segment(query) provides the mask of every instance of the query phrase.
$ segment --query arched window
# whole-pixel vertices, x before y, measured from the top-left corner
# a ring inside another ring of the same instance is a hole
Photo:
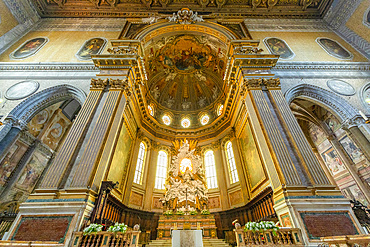
[[[140,144],[139,150],[136,167],[135,171],[134,182],[134,183],[139,184],[141,185],[142,183],[143,172],[144,164],[145,152],[146,148],[144,143],[142,141]]]
[[[205,172],[207,183],[208,189],[218,188],[217,181],[215,164],[214,152],[212,150],[205,152]]]
[[[235,183],[239,181],[234,155],[232,145],[233,144],[229,141],[226,145],[226,149],[228,164],[229,171],[231,183]]]
[[[159,151],[158,155],[157,166],[156,174],[155,187],[157,189],[165,189],[165,186],[164,186],[167,175],[167,153],[163,151]]]

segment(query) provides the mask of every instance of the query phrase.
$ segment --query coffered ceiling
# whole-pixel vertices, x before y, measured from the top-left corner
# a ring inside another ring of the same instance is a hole
[[[33,2],[42,17],[120,17],[143,18],[157,14],[170,14],[184,7],[186,7],[196,11],[205,18],[230,19],[259,18],[322,18],[330,6],[333,0],[28,0]]]

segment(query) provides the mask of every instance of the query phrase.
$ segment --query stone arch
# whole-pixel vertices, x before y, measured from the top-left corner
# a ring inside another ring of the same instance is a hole
[[[39,111],[48,107],[58,102],[63,101],[69,99],[74,99],[82,105],[86,98],[86,93],[80,89],[71,85],[63,84],[48,88],[47,88],[27,98],[20,103],[9,113],[5,119],[5,121],[9,119],[19,122],[19,124],[27,124]]]
[[[357,115],[357,110],[349,103],[344,99],[338,95],[334,93],[320,87],[312,85],[306,84],[300,84],[290,89],[285,93],[285,97],[289,104],[295,99],[299,97],[305,99],[312,101],[333,113],[335,116],[343,122],[349,119],[353,119]]]
[[[86,93],[80,89],[71,85],[63,84],[53,87],[47,88],[27,98],[17,105],[5,118],[4,125],[0,127],[0,159],[3,157],[6,151],[10,146],[16,138],[20,130],[24,129],[29,121],[40,111],[56,103],[66,100],[70,99],[74,99],[82,105],[86,98]]]

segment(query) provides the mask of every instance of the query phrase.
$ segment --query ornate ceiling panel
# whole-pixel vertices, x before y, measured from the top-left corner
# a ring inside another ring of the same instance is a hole
[[[193,111],[203,109],[213,103],[220,98],[222,90],[222,78],[224,74],[226,65],[226,57],[227,49],[226,45],[210,35],[206,36],[189,35],[181,34],[167,37],[163,37],[147,43],[145,48],[146,66],[150,80],[149,89],[153,100],[157,101],[161,106],[170,110],[179,111]]]
[[[194,11],[196,11],[205,18],[229,19],[260,18],[322,18],[330,6],[333,0],[30,0],[34,3],[42,17],[120,17],[143,18],[155,15],[167,14],[171,14],[186,6]]]

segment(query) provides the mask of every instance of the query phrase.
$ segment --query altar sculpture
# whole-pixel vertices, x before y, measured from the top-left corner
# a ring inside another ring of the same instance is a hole
[[[169,175],[165,185],[166,190],[164,198],[162,200],[164,207],[164,211],[172,210],[174,212],[181,211],[188,215],[192,211],[200,211],[208,209],[208,193],[201,156],[194,154],[195,148],[194,143],[190,146],[188,140],[174,143],[175,148],[179,146],[178,154],[173,157],[169,170]]]

